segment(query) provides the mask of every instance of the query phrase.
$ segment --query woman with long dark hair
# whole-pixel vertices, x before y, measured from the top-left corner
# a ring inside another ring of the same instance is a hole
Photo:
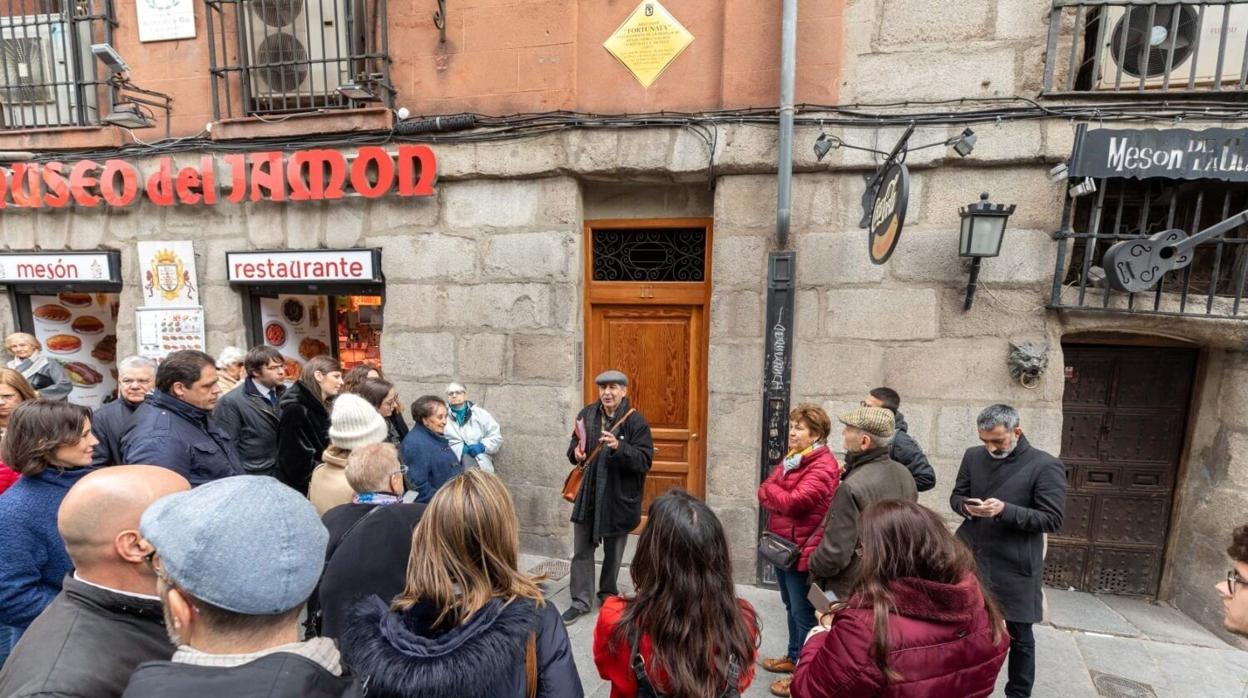
[[[1009,647],[1002,615],[978,579],[974,557],[934,512],[914,502],[886,499],[869,507],[860,519],[862,548],[860,574],[850,598],[819,619],[827,631],[814,633],[804,645],[790,689],[795,698],[863,698],[881,696],[893,698],[985,698],[991,694]]]
[[[280,397],[277,448],[277,475],[280,480],[303,494],[307,494],[312,473],[329,443],[330,411],[331,403],[343,388],[342,368],[338,360],[330,356],[322,355],[311,358],[304,366],[300,378]]]
[[[404,408],[402,402],[398,398],[396,387],[394,395],[387,398],[388,408],[384,407],[363,391],[362,384],[368,379],[377,379],[394,387],[393,383],[386,378],[384,373],[380,368],[367,364],[360,364],[343,373],[344,384],[341,392],[359,394],[374,404],[386,419],[388,423],[389,434],[387,441],[398,446],[410,430],[403,415]]]
[[[536,580],[518,571],[518,520],[508,490],[496,476],[479,470],[469,470],[451,480],[432,497],[412,535],[412,553],[407,566],[406,588],[393,602],[373,596],[354,607],[340,642],[346,662],[367,688],[367,696],[381,698],[582,698],[583,692],[566,631],[553,604],[546,602]]]
[[[594,659],[601,676],[612,684],[611,698],[651,698],[659,695],[671,698],[715,698],[736,696],[751,683],[759,637],[757,618],[749,603],[736,597],[728,548],[722,525],[708,506],[685,491],[671,490],[653,500],[630,570],[637,594],[629,598],[611,597],[604,602],[594,633]]]

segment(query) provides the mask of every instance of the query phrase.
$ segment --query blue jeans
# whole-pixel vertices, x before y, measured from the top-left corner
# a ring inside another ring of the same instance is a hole
[[[787,656],[792,662],[797,663],[799,652],[808,632],[813,628],[816,622],[814,607],[807,598],[809,587],[809,574],[805,572],[787,571],[776,567],[776,575],[781,597],[786,609],[789,638]]]

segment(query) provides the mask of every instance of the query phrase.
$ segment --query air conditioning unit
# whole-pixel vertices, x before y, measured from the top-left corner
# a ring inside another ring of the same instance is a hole
[[[84,86],[80,95],[76,83],[79,78],[79,67],[90,60],[91,27],[88,21],[78,22],[76,27],[62,14],[33,15],[0,17],[0,108],[6,128],[35,128],[39,127],[81,125],[94,122],[98,116],[96,88],[91,85]],[[79,113],[80,96],[84,113]]]
[[[254,0],[243,5],[248,8],[245,21],[250,39],[249,70],[252,102],[261,108],[286,109],[313,107],[338,99],[336,88],[350,80],[349,59],[352,53],[348,27],[351,0]]]
[[[1096,85],[1097,90],[1132,90],[1137,88],[1142,75],[1145,89],[1186,89],[1195,64],[1194,88],[1211,88],[1217,77],[1218,58],[1225,19],[1226,37],[1220,85],[1239,85],[1245,50],[1245,37],[1248,33],[1248,5],[1205,5],[1202,19],[1199,6],[1174,4],[1130,7],[1114,6],[1104,8],[1101,21],[1105,23],[1104,39]],[[1171,62],[1168,85],[1165,80],[1167,59]],[[1093,25],[1087,30],[1091,33],[1099,30]],[[1116,87],[1120,67],[1122,79]]]

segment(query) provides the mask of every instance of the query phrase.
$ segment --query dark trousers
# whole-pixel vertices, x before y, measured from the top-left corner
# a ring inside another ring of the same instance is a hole
[[[789,639],[787,653],[788,658],[796,664],[798,655],[808,633],[816,623],[815,610],[807,597],[809,589],[809,576],[807,572],[789,571],[776,567],[777,580],[782,600],[786,609]]]
[[[595,593],[594,571],[595,567],[595,552],[597,545],[593,539],[593,523],[574,523],[574,553],[571,565],[570,591],[573,605],[585,611],[590,611],[593,607],[592,603]],[[628,534],[603,539],[604,557],[597,593],[599,599],[618,594],[617,578],[620,570]]]
[[[1006,698],[1028,698],[1031,694],[1035,677],[1035,642],[1032,623],[1006,621],[1006,627],[1011,643],[1008,658],[1008,679],[1005,689]]]

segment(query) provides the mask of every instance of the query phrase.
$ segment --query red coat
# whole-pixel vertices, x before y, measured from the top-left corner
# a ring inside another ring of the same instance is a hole
[[[611,684],[610,698],[635,698],[637,694],[637,685],[631,664],[630,648],[612,645],[609,640],[628,603],[625,599],[615,596],[607,599],[602,605],[594,632],[593,645],[594,660],[600,676]],[[743,693],[752,681],[754,674],[754,657],[750,657],[741,668],[738,690]],[[638,650],[648,664],[652,652],[650,639],[644,635],[640,640]],[[656,680],[661,681],[663,677],[657,677],[648,669],[647,674],[653,684]],[[747,605],[745,601],[740,601],[743,607]]]
[[[890,588],[897,612],[890,614],[890,637],[889,668],[901,674],[901,679],[890,684],[880,672],[873,657],[873,609],[853,606],[860,597],[851,598],[850,608],[835,614],[830,630],[813,635],[803,646],[791,687],[792,698],[985,698],[991,695],[1010,644],[1003,627],[1000,643],[993,646],[989,620],[975,576],[968,575],[960,584],[951,585],[910,578],[895,582]]]
[[[17,482],[20,476],[17,472],[9,468],[2,462],[0,462],[0,495],[12,485]]]
[[[778,464],[767,479],[759,486],[758,497],[760,504],[768,513],[767,530],[802,546],[802,553],[796,570],[800,572],[807,571],[809,557],[821,541],[823,530],[823,518],[829,507],[840,481],[840,467],[834,455],[826,445],[821,445],[804,457],[798,467],[785,474],[782,463]]]

